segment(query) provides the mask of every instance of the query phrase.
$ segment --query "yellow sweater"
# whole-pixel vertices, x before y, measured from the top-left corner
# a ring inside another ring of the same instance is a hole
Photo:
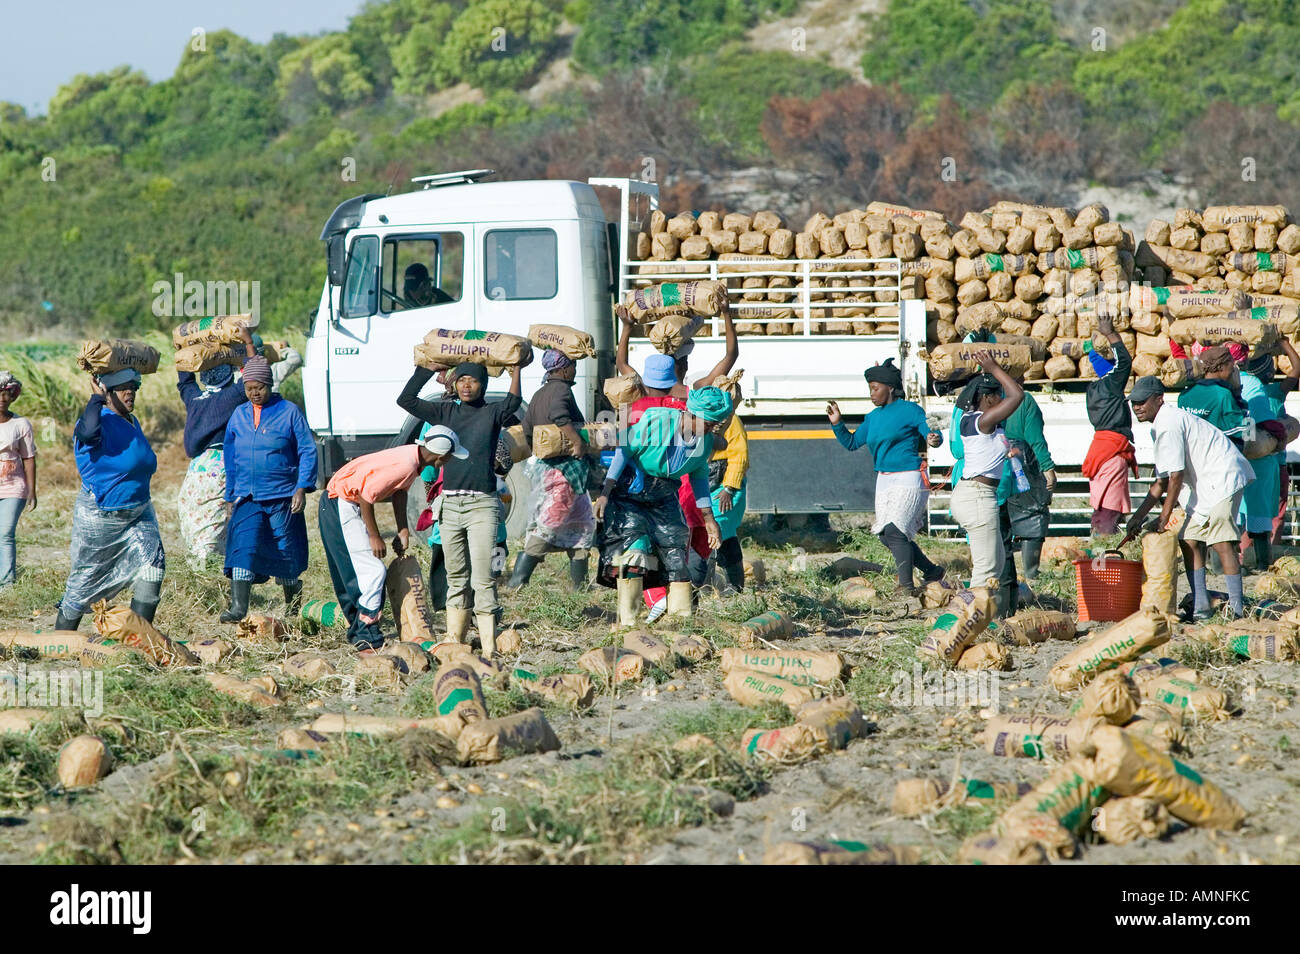
[[[714,453],[712,460],[719,461],[728,461],[723,480],[724,485],[733,489],[739,489],[749,469],[748,444],[746,430],[739,416],[734,414],[724,434],[727,443],[727,447]]]

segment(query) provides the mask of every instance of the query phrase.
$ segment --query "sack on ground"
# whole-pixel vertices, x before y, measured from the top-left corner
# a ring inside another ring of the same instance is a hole
[[[1012,654],[1006,646],[993,642],[983,642],[974,644],[965,650],[957,660],[955,667],[960,670],[971,671],[1010,671],[1013,666]]]
[[[999,623],[999,631],[1006,641],[1020,645],[1030,645],[1043,642],[1049,639],[1066,640],[1074,639],[1077,631],[1075,618],[1064,612],[1045,610],[1024,610]]]
[[[727,673],[740,669],[778,677],[797,684],[810,685],[818,683],[827,683],[840,678],[846,665],[841,654],[834,652],[773,649],[748,650],[735,648],[723,648],[721,655],[721,671]]]
[[[728,673],[722,685],[732,697],[742,705],[752,706],[763,705],[770,702],[778,702],[786,705],[793,711],[802,705],[819,697],[823,693],[815,686],[798,684],[782,679],[743,669],[736,669]]]
[[[1062,718],[1037,715],[1017,714],[993,716],[986,724],[982,733],[985,751],[992,755],[1004,757],[1024,757],[1042,759],[1046,757],[1065,758],[1079,754],[1079,749],[1091,732],[1102,721],[1096,718]]]
[[[1033,789],[1031,783],[1016,783],[992,782],[978,779],[956,778],[955,787],[951,787],[948,780],[933,778],[902,779],[896,783],[891,808],[892,813],[905,817],[912,817],[932,812],[941,807],[962,804],[970,801],[990,803],[997,799],[1018,799]]]
[[[90,735],[78,735],[64,744],[59,753],[57,772],[60,784],[66,789],[84,788],[93,785],[109,773],[113,763],[112,755],[107,746],[101,739]]]
[[[546,676],[541,676],[531,670],[521,667],[516,667],[511,674],[511,682],[525,692],[537,695],[550,702],[573,708],[586,708],[592,704],[594,697],[594,687],[590,676],[584,673],[569,673]]]
[[[1143,700],[1180,713],[1214,721],[1222,721],[1231,717],[1228,707],[1227,695],[1221,690],[1172,676],[1161,676],[1142,684],[1141,691]]]
[[[637,653],[616,647],[598,647],[583,654],[577,661],[578,666],[590,674],[606,680],[613,678],[615,683],[630,681],[640,681],[644,674],[645,659]]]
[[[640,655],[644,658],[647,664],[656,665],[663,669],[673,669],[675,664],[674,654],[670,648],[660,640],[647,632],[636,630],[624,634],[623,648]]]
[[[817,842],[777,842],[766,849],[763,865],[910,865],[919,863],[920,853],[917,848],[910,846],[872,845],[859,842],[843,841]]]
[[[1050,673],[1050,681],[1060,692],[1084,686],[1102,671],[1115,668],[1168,641],[1170,637],[1169,617],[1154,607],[1145,607],[1106,630],[1089,637],[1054,666]]]
[[[1111,798],[1103,804],[1097,812],[1093,828],[1110,844],[1127,844],[1144,838],[1159,839],[1169,831],[1171,820],[1169,813],[1163,804],[1151,799],[1132,797]]]
[[[487,719],[487,711],[478,674],[460,659],[446,665],[437,672],[434,685],[435,709],[438,716],[457,716],[465,724]]]
[[[182,645],[174,642],[154,628],[153,625],[124,606],[109,607],[106,601],[102,601],[94,606],[94,624],[97,632],[104,638],[138,650],[160,667],[194,666],[199,664],[199,660]]]
[[[244,638],[264,641],[283,640],[288,634],[288,627],[283,619],[265,614],[250,614],[238,623],[237,630],[240,636]]]
[[[994,586],[960,590],[955,593],[944,609],[931,625],[929,632],[919,648],[921,654],[934,656],[948,664],[954,664],[961,655],[989,625],[997,610],[997,588]]]
[[[265,687],[223,673],[207,672],[204,677],[214,691],[229,696],[258,707],[275,707],[285,704],[278,696],[267,691]]]
[[[1142,703],[1142,694],[1138,687],[1129,677],[1119,670],[1109,670],[1101,674],[1090,683],[1068,711],[1071,718],[1097,718],[1114,725],[1124,725],[1134,717]]]
[[[462,730],[457,741],[457,754],[460,761],[477,764],[490,764],[518,755],[559,750],[560,742],[539,708],[535,707],[506,717],[472,722]]]

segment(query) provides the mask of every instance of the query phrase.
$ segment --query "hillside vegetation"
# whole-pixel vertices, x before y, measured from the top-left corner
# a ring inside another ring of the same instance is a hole
[[[1083,182],[1123,184],[1158,171],[1186,178],[1206,200],[1299,203],[1300,160],[1292,147],[1300,119],[1300,6],[1283,0],[1154,0],[1124,4],[1102,0],[915,0],[893,4],[866,25],[858,75],[830,66],[825,52],[793,42],[788,52],[747,47],[746,30],[799,11],[799,0],[448,0],[393,0],[368,3],[343,32],[252,42],[223,31],[184,47],[174,75],[155,84],[128,67],[68,80],[40,118],[0,103],[0,313],[13,334],[39,335],[94,329],[140,332],[169,325],[150,311],[153,284],[182,272],[187,279],[260,282],[264,326],[274,331],[303,329],[314,302],[323,263],[317,235],[331,207],[352,194],[403,188],[411,174],[490,166],[509,178],[639,174],[652,157],[668,209],[711,205],[710,185],[736,169],[755,166],[797,170],[805,181],[781,208],[791,214],[884,198],[958,213],[997,198],[1063,201]],[[957,176],[940,176],[945,159]]]

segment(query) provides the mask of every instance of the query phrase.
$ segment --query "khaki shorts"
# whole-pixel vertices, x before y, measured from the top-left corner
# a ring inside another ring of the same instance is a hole
[[[1208,521],[1198,526],[1189,526],[1200,518],[1201,514],[1189,515],[1179,532],[1180,540],[1193,541],[1213,545],[1221,543],[1235,543],[1240,540],[1241,532],[1237,519],[1244,492],[1244,488],[1229,498],[1221,501],[1210,510]]]

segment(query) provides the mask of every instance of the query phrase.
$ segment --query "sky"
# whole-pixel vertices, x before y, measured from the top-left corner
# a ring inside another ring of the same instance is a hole
[[[0,58],[0,100],[18,103],[31,114],[43,113],[56,90],[78,73],[100,73],[124,63],[142,71],[154,82],[172,74],[195,27],[211,32],[225,28],[257,42],[267,42],[274,33],[307,34],[343,29],[349,18],[362,8],[363,0],[85,0],[0,0],[6,42]]]

